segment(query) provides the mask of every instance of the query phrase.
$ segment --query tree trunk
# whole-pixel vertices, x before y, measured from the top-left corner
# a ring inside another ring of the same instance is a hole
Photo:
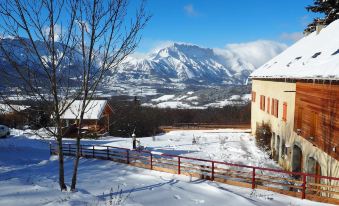
[[[72,179],[71,190],[72,192],[76,191],[77,174],[79,162],[80,156],[81,156],[80,151],[80,138],[78,135],[76,143],[76,156],[74,162],[73,174]]]
[[[58,148],[59,152],[58,151],[59,159],[59,183],[61,191],[67,191],[67,188],[65,184],[64,171],[64,158],[62,148],[62,139],[63,138],[59,137],[57,139],[58,144]]]
[[[85,111],[86,105],[85,107],[86,102],[84,101],[83,102],[83,106],[82,104],[81,112],[79,120],[78,128],[78,132],[76,140],[76,156],[75,156],[73,172],[72,179],[71,190],[72,192],[76,191],[77,174],[78,170],[79,160],[81,155],[80,152],[80,141],[82,137],[81,129],[82,127],[83,119]],[[87,97],[87,93],[85,93],[85,97],[84,100],[86,100]]]

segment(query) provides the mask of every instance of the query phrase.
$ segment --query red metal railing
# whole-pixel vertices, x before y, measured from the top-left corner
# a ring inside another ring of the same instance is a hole
[[[106,159],[123,163],[130,164],[148,169],[189,175],[196,176],[214,181],[218,181],[232,184],[243,183],[239,186],[249,187],[253,189],[258,188],[274,191],[289,195],[295,196],[304,199],[306,198],[318,201],[322,201],[339,204],[339,178],[335,177],[322,176],[299,172],[291,172],[282,170],[237,164],[191,157],[166,154],[156,154],[146,150],[138,151],[119,147],[96,145],[80,145],[80,156],[88,158]],[[76,144],[63,144],[63,155],[76,156]],[[58,154],[58,147],[55,146],[55,143],[50,143],[50,154]],[[324,184],[308,182],[308,177],[319,179]],[[299,176],[300,180],[293,178],[293,176]]]

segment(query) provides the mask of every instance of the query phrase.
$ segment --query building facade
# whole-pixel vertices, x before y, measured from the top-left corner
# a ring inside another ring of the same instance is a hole
[[[305,37],[255,71],[251,74],[252,84],[252,100],[251,123],[253,136],[258,128],[265,124],[270,126],[272,132],[270,149],[272,156],[284,169],[295,172],[302,172],[326,176],[339,177],[339,45],[339,21],[337,20],[319,32],[315,32]],[[338,181],[331,183],[339,186]],[[320,182],[315,177],[314,182]]]
[[[330,84],[323,83],[285,82],[267,79],[252,79],[252,115],[251,123],[253,136],[257,129],[264,123],[269,124],[272,132],[271,147],[272,157],[284,168],[290,171],[299,172],[304,172],[318,175],[339,177],[339,104],[339,85],[334,83]]]

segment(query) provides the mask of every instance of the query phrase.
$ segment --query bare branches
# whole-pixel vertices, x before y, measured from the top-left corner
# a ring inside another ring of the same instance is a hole
[[[62,116],[75,100],[82,100],[78,128],[81,129],[82,121],[91,99],[95,96],[98,88],[107,72],[116,70],[124,59],[135,50],[140,40],[140,32],[151,18],[145,11],[145,2],[142,1],[134,15],[130,14],[128,0],[4,0],[0,6],[0,57],[4,65],[0,67],[1,76],[0,80],[6,85],[0,88],[0,101],[11,105],[10,98],[14,96],[43,105],[48,105],[50,112],[51,124],[45,127],[51,136],[55,136],[60,147],[62,147],[62,141],[64,128]],[[63,171],[63,158],[62,149],[59,147],[60,178],[59,182],[61,190],[65,190]],[[72,190],[76,183],[72,181]],[[46,108],[40,108],[41,112]]]

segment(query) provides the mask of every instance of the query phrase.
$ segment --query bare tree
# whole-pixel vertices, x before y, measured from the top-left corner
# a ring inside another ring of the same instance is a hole
[[[121,62],[130,54],[135,50],[139,41],[139,33],[144,27],[151,17],[145,13],[143,1],[136,13],[133,21],[126,25],[126,19],[128,4],[128,0],[110,0],[106,1],[98,0],[82,0],[79,9],[79,13],[77,16],[77,21],[79,25],[79,32],[81,36],[80,40],[82,60],[81,68],[83,72],[82,79],[82,101],[78,127],[77,146],[73,172],[71,190],[74,191],[76,187],[77,173],[80,155],[80,141],[82,137],[81,129],[85,112],[105,74],[110,70],[116,71]],[[102,61],[98,64],[96,60]]]
[[[34,0],[30,1],[14,0],[5,0],[0,6],[1,29],[2,35],[0,46],[1,57],[6,60],[6,67],[1,68],[3,76],[2,80],[6,86],[1,92],[1,96],[4,102],[10,105],[10,96],[18,98],[24,98],[50,106],[52,111],[52,116],[53,128],[47,127],[47,131],[52,135],[55,136],[58,143],[59,157],[59,184],[61,190],[68,190],[65,184],[64,171],[64,161],[62,149],[62,124],[61,117],[63,113],[69,106],[65,100],[74,99],[81,94],[69,91],[71,82],[65,75],[71,73],[72,65],[75,60],[70,54],[74,51],[76,43],[75,34],[75,23],[78,5],[78,2],[66,2],[62,0]],[[62,13],[68,15],[67,19],[61,18]],[[66,28],[61,31],[60,27]]]
[[[78,166],[80,154],[79,147],[82,134],[80,132],[86,108],[95,95],[97,89],[100,85],[105,74],[110,70],[114,71],[127,56],[134,51],[140,39],[140,32],[151,17],[145,14],[143,1],[137,8],[135,17],[127,12],[130,7],[127,0],[6,0],[0,6],[0,18],[2,22],[0,26],[1,35],[0,44],[0,57],[5,60],[5,66],[1,68],[2,77],[5,87],[0,89],[2,101],[10,106],[13,99],[24,99],[50,106],[52,112],[51,119],[51,127],[45,127],[48,133],[56,138],[58,144],[59,166],[59,182],[61,190],[67,190],[64,175],[64,161],[62,149],[62,141],[64,134],[62,116],[74,101],[78,99],[82,100],[78,124],[77,155],[75,159],[71,190],[75,190]]]

